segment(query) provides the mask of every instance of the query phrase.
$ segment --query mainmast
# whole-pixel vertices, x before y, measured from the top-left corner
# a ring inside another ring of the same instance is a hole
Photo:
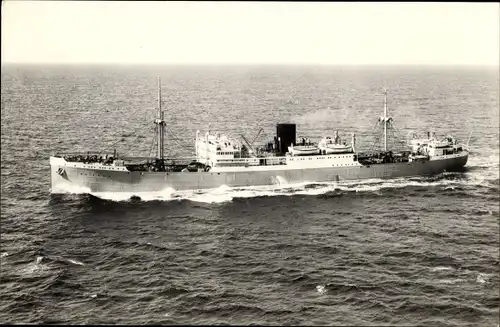
[[[384,88],[384,118],[383,116],[384,124],[384,150],[386,153],[387,149],[387,120],[388,122],[387,115],[387,90],[388,89]]]
[[[164,158],[164,128],[165,124],[164,117],[164,112],[162,111],[161,88],[161,80],[159,76],[158,78],[158,116],[154,123],[158,125],[157,131],[158,135],[157,136],[158,141],[157,144],[158,145],[157,152],[157,158],[163,160]]]

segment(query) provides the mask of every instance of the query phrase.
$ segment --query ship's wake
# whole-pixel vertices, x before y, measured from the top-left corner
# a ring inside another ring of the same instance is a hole
[[[136,193],[120,192],[91,192],[88,188],[69,185],[61,186],[52,190],[53,194],[64,194],[72,196],[83,194],[89,194],[101,199],[119,202],[124,201],[179,201],[183,200],[208,203],[222,203],[231,201],[238,198],[252,198],[257,197],[309,195],[314,196],[329,194],[347,194],[367,193],[380,194],[386,190],[413,187],[437,188],[444,191],[457,190],[467,188],[479,189],[484,188],[489,192],[497,195],[499,187],[499,155],[492,155],[488,157],[471,158],[465,168],[465,172],[447,172],[429,177],[412,177],[389,179],[372,179],[353,181],[323,182],[307,182],[291,184],[284,180],[278,178],[276,184],[267,186],[231,187],[224,185],[215,189],[199,191],[182,191],[171,189],[166,189],[159,192],[140,192]]]

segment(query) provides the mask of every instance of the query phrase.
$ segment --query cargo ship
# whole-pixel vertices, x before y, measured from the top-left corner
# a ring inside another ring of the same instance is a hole
[[[393,118],[387,116],[387,90],[384,90],[384,115],[377,118],[377,124],[383,131],[383,150],[368,153],[359,152],[356,146],[356,135],[352,133],[350,145],[336,133],[314,142],[307,138],[297,138],[296,123],[277,123],[274,139],[260,147],[255,147],[244,136],[240,139],[216,132],[195,133],[195,154],[191,160],[186,161],[179,158],[165,158],[164,147],[166,121],[162,107],[161,82],[158,77],[158,104],[154,139],[157,152],[155,157],[135,158],[120,156],[115,150],[112,154],[94,153],[53,154],[50,158],[52,193],[63,193],[70,187],[79,187],[91,192],[130,192],[138,195],[142,192],[158,192],[168,190],[203,190],[221,187],[239,187],[303,183],[334,182],[366,179],[432,175],[461,169],[466,165],[469,153],[468,144],[461,144],[452,136],[437,138],[435,133],[427,132],[427,138],[415,134],[407,141],[405,150],[394,151],[387,149],[387,131],[393,124]]]

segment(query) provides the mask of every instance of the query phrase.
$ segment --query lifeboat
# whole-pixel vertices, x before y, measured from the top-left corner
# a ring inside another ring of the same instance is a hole
[[[353,152],[352,145],[349,145],[340,143],[340,139],[337,134],[336,138],[336,142],[330,137],[326,137],[322,139],[319,143],[319,147],[321,151],[321,154],[333,154],[342,153]]]
[[[319,147],[313,144],[308,144],[310,145],[295,145],[297,146],[292,145],[288,147],[288,151],[289,151],[291,155],[295,156],[308,155],[313,155],[321,153]]]
[[[343,153],[352,152],[352,146],[340,144],[327,144],[323,147],[321,147],[321,153],[324,154],[330,154]]]
[[[409,141],[409,144],[412,146],[426,145],[429,144],[430,140],[428,139],[413,139]]]
[[[447,142],[443,141],[436,141],[431,144],[436,148],[442,148],[450,146],[451,145]]]
[[[453,139],[451,138],[445,138],[439,141],[437,140],[434,140],[430,143],[436,148],[440,148],[452,146],[454,145]]]

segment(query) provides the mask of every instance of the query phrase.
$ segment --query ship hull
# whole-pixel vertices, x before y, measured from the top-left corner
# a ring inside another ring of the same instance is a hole
[[[377,178],[390,178],[433,175],[447,171],[459,170],[468,162],[468,153],[462,155],[423,161],[365,165],[346,167],[331,167],[298,169],[287,168],[271,170],[223,172],[151,172],[129,171],[124,167],[114,169],[88,165],[78,165],[66,162],[63,158],[50,157],[51,171],[51,185],[53,193],[66,193],[68,188],[80,188],[87,192],[156,192],[169,189],[180,190],[198,190],[218,188],[223,185],[230,187],[239,187],[289,184],[308,182],[328,182],[348,180],[357,180]]]

